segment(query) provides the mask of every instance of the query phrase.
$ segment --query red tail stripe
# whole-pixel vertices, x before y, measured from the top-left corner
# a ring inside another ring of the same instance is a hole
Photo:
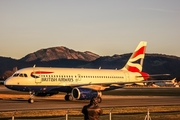
[[[144,54],[145,46],[142,47],[137,51],[134,53],[133,58],[134,58],[139,55],[142,54]]]
[[[140,73],[143,77],[145,81],[146,80],[149,78],[149,74],[144,72],[140,72]]]
[[[128,71],[135,72],[140,72],[140,71],[137,67],[129,66],[128,67]]]

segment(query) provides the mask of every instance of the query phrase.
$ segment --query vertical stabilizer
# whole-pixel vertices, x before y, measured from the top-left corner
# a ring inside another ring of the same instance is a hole
[[[133,72],[141,72],[142,70],[143,63],[145,55],[145,53],[147,42],[143,41],[141,41],[133,53],[124,67],[123,70],[127,70]]]

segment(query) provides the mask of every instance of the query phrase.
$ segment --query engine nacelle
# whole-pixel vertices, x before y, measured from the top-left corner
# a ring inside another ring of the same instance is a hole
[[[75,87],[77,88],[73,88],[72,93],[73,98],[77,99],[78,100],[89,100],[93,97],[101,97],[102,95],[101,91],[97,91],[92,89],[86,88],[79,88]]]

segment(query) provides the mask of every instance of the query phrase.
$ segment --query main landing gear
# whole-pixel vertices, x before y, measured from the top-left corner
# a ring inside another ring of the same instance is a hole
[[[73,101],[74,100],[72,94],[71,93],[67,93],[64,98],[66,101]],[[102,99],[99,95],[97,98],[97,102],[100,103],[102,102]]]
[[[73,101],[73,99],[72,95],[67,93],[67,95],[65,95],[64,99],[67,101]]]
[[[29,94],[30,94],[30,98],[28,99],[28,103],[34,103],[34,98],[33,100],[34,94],[34,93],[30,91]]]

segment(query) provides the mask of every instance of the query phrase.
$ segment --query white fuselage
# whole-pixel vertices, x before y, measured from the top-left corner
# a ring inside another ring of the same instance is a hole
[[[135,76],[140,76],[141,74],[137,72],[131,72],[122,70],[96,69],[88,69],[78,68],[80,69],[74,68],[55,68],[41,67],[37,67],[35,68],[28,68],[22,69],[18,71],[6,81],[5,85],[22,86],[73,86],[80,86],[85,85],[83,86],[94,85],[102,86],[100,89],[100,87],[97,89],[102,90],[104,86],[112,84],[121,84],[141,81],[143,80],[142,76],[141,78]],[[35,75],[37,77],[32,77],[31,74]],[[15,75],[18,74],[17,76]],[[96,89],[98,88],[93,88]]]

